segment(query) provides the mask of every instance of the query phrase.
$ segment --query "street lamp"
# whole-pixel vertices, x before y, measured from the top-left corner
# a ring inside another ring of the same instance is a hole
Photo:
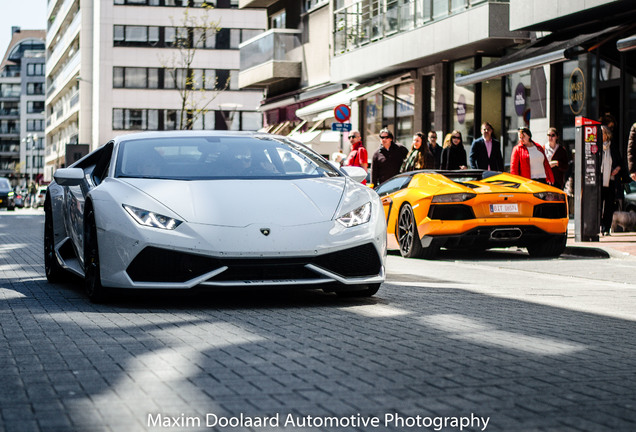
[[[39,141],[40,137],[36,134],[28,134],[22,141],[25,145],[26,155],[25,155],[27,164],[28,172],[26,173],[28,177],[27,182],[35,180],[39,174],[40,163],[40,150]],[[31,162],[29,167],[29,158]]]

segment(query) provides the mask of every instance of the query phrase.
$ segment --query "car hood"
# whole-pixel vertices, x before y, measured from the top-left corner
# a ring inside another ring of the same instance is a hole
[[[410,187],[420,187],[433,195],[438,194],[446,194],[464,192],[471,192],[483,194],[510,193],[534,193],[548,190],[561,191],[550,186],[518,176],[507,173],[502,173],[482,180],[458,179],[454,180],[440,174],[434,174],[423,176],[417,179],[417,183]]]
[[[241,227],[256,223],[274,222],[281,226],[290,226],[322,222],[333,219],[335,213],[342,198],[346,182],[344,178],[313,178],[293,180],[217,180],[193,181],[142,179],[122,179],[122,181],[138,189],[168,208],[185,221],[193,223]]]

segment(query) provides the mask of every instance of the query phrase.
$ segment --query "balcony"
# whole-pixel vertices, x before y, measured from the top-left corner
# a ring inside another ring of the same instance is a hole
[[[272,29],[245,42],[240,45],[240,59],[239,88],[258,87],[265,87],[274,83],[287,80],[301,78],[302,62],[300,37],[301,31],[292,29]]]
[[[266,8],[272,5],[278,1],[279,0],[239,0],[239,9],[246,8]]]

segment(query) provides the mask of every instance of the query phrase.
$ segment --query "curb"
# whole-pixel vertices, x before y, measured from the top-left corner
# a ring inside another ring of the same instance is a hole
[[[595,247],[575,246],[566,246],[565,251],[562,253],[566,255],[571,255],[584,257],[597,258],[603,258],[608,259],[614,256],[615,258],[616,251],[611,251],[615,253],[612,253],[605,249]]]

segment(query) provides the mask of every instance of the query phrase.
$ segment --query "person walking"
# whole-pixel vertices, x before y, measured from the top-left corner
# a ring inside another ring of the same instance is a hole
[[[428,147],[434,158],[434,169],[440,169],[441,165],[441,159],[442,147],[437,142],[437,133],[434,131],[429,131],[428,136]]]
[[[504,171],[504,167],[503,158],[501,153],[500,142],[492,137],[493,133],[493,128],[490,123],[484,122],[481,126],[482,136],[474,140],[471,145],[469,160],[471,168],[502,172]]]
[[[560,189],[563,189],[565,185],[565,175],[569,168],[569,159],[567,150],[561,145],[557,129],[553,127],[550,127],[547,134],[548,142],[543,146],[545,154],[551,168],[554,179],[554,186]]]
[[[394,136],[386,127],[380,131],[379,135],[382,145],[374,154],[372,160],[371,178],[374,188],[395,175],[399,173],[402,164],[408,153],[407,148],[394,142]]]
[[[602,181],[601,196],[601,233],[604,235],[609,235],[615,209],[616,191],[619,180],[618,176],[622,165],[622,160],[618,146],[612,146],[612,134],[611,130],[608,126],[602,125],[603,143],[603,150],[601,166],[601,177]]]
[[[441,169],[446,170],[454,170],[465,169],[467,168],[466,164],[467,158],[466,151],[463,144],[461,132],[454,130],[451,134],[451,144],[443,148],[441,158]]]
[[[430,151],[428,145],[423,145],[424,134],[422,132],[418,132],[413,136],[412,149],[408,154],[399,172],[402,172],[423,169],[435,169],[435,162],[433,154]]]
[[[628,162],[628,168],[629,174],[632,180],[636,181],[636,122],[631,127],[628,140],[627,154]]]
[[[550,165],[545,155],[544,148],[533,141],[531,131],[525,127],[519,128],[518,133],[519,142],[513,149],[511,156],[511,162],[510,173],[524,177],[533,180],[552,185],[554,183],[554,179]]]

